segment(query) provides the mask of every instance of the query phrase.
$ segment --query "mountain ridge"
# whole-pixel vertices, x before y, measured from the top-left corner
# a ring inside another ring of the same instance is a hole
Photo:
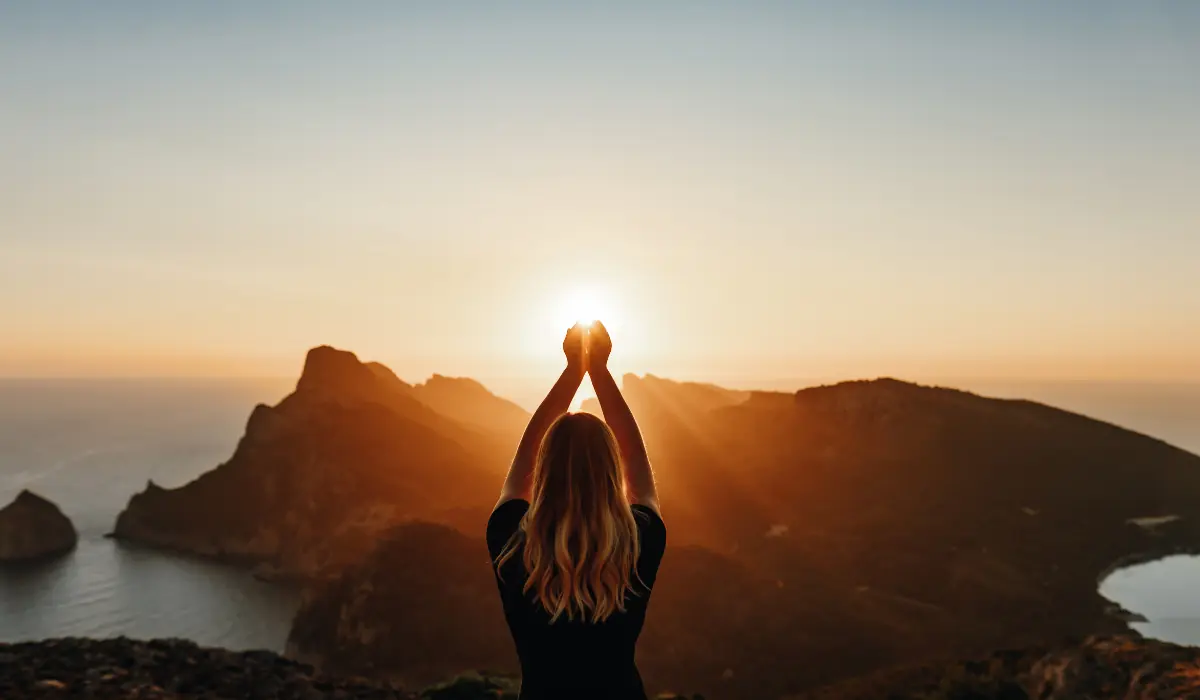
[[[897,664],[946,655],[1037,644],[1073,635],[1123,632],[1129,616],[1096,593],[1096,578],[1118,561],[1200,549],[1200,458],[1159,441],[1053,407],[886,379],[843,383],[794,392],[742,392],[704,384],[626,375],[622,381],[654,462],[671,539],[643,637],[642,673],[655,687],[688,687],[719,697],[744,697],[755,688],[791,694]],[[184,548],[229,558],[244,553],[264,575],[297,577],[309,586],[289,639],[289,650],[332,671],[430,680],[452,668],[484,664],[513,672],[514,664],[480,537],[523,418],[496,430],[448,417],[413,399],[413,388],[385,368],[327,348],[316,354],[323,366],[275,407],[256,407],[233,459],[180,490],[136,496],[125,513],[140,529],[132,537],[153,543],[188,519]],[[474,381],[444,379],[425,383],[471,399],[456,415],[486,415],[500,400]],[[450,590],[407,575],[409,571],[447,572],[462,584]],[[406,618],[444,621],[436,640],[405,626]],[[439,547],[422,547],[416,521],[435,523]],[[784,647],[811,661],[798,669],[774,661]],[[1129,523],[1157,517],[1153,529]]]
[[[517,436],[512,425],[494,429],[466,424],[434,410],[415,396],[413,388],[381,364],[361,362],[353,353],[322,345],[309,351],[295,390],[274,406],[258,405],[252,411],[232,458],[181,487],[166,490],[150,481],[144,491],[134,495],[118,517],[112,535],[117,538],[257,567],[260,576],[271,578],[317,578],[334,575],[338,569],[365,556],[374,545],[374,536],[401,522],[415,518],[473,527],[487,515],[461,509],[461,503],[482,504],[492,498]],[[470,394],[493,405],[504,400],[477,388]],[[447,412],[454,408],[454,396],[440,401]],[[446,502],[445,492],[459,493],[459,502]]]

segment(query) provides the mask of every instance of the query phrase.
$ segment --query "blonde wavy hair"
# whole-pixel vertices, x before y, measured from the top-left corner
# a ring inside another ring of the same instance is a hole
[[[625,489],[624,472],[613,433],[601,419],[588,413],[567,413],[555,420],[542,441],[533,471],[531,503],[518,528],[497,559],[497,570],[520,550],[527,577],[523,591],[532,592],[554,622],[565,615],[568,620],[583,619],[598,623],[625,609],[625,594],[633,593],[639,549],[638,530]]]

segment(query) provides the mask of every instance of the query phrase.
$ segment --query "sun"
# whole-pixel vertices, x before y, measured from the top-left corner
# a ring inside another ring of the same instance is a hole
[[[614,307],[610,302],[599,290],[592,288],[580,288],[571,291],[562,297],[559,306],[557,316],[562,327],[568,327],[578,323],[588,326],[598,320],[610,325],[616,321]]]

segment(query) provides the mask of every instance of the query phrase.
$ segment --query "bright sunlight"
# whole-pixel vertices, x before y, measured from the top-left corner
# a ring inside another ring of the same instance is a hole
[[[599,290],[592,288],[579,288],[568,293],[560,300],[560,307],[556,315],[560,321],[559,325],[563,328],[579,323],[589,325],[598,319],[608,325],[612,325],[616,320],[613,307],[609,301]]]
[[[599,319],[608,329],[616,334],[623,326],[623,319],[613,297],[600,288],[590,286],[569,289],[557,300],[554,312],[556,338],[560,341],[562,333],[571,326],[578,323],[588,326]],[[585,381],[572,401],[572,407],[577,410],[583,401],[596,395],[590,381]]]

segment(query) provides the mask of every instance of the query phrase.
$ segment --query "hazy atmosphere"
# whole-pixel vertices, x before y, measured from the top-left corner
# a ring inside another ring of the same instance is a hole
[[[0,327],[0,376],[294,376],[304,349],[323,342],[351,348],[414,381],[435,372],[473,376],[513,396],[555,366],[556,339],[575,316],[600,315],[625,342],[617,369],[732,382],[872,376],[1200,381],[1200,199],[1200,6],[1189,2],[971,3],[675,3],[513,4],[62,2],[0,5]]]
[[[1200,1],[1032,1],[321,2],[305,0],[0,0],[0,697],[474,700],[1039,700],[1200,697]]]

